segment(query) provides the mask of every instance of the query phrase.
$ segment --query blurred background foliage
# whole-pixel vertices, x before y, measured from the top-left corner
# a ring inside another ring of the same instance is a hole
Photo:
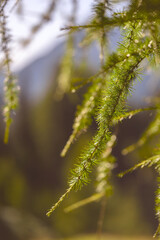
[[[20,100],[20,105],[13,122],[11,129],[10,139],[8,145],[3,144],[3,134],[0,134],[0,238],[6,240],[50,239],[67,237],[84,233],[95,233],[97,230],[97,223],[99,218],[100,204],[92,203],[76,210],[68,214],[64,213],[64,208],[73,203],[91,195],[94,187],[92,184],[77,193],[71,193],[70,197],[66,199],[63,205],[49,218],[46,217],[46,212],[66,188],[66,182],[69,170],[74,163],[76,157],[80,151],[81,147],[85,145],[93,134],[95,130],[95,122],[89,130],[89,131],[81,136],[79,141],[72,146],[66,158],[61,158],[60,153],[68,138],[72,130],[72,125],[76,107],[82,101],[82,96],[85,91],[84,87],[75,93],[64,94],[60,100],[55,97],[57,89],[56,82],[60,74],[61,64],[61,60],[66,48],[65,42],[62,42],[47,53],[33,61],[17,72],[19,83],[21,87]],[[144,112],[128,120],[124,120],[118,127],[118,132],[117,143],[113,150],[113,155],[119,160],[113,172],[112,182],[114,187],[113,195],[108,199],[103,227],[103,231],[109,234],[115,234],[119,240],[122,235],[136,236],[140,235],[151,236],[155,230],[157,225],[154,215],[154,193],[156,189],[156,174],[150,169],[139,170],[120,179],[116,176],[119,172],[132,166],[150,153],[150,146],[146,142],[145,147],[141,148],[126,156],[121,155],[123,148],[133,143],[138,139],[153,117],[155,112]],[[74,53],[73,62],[74,67],[70,76],[73,82],[77,82],[77,80],[86,79],[94,74],[99,65],[97,45],[94,44],[88,48],[79,49]],[[143,81],[136,89],[135,97],[129,100],[129,104],[133,108],[141,106],[137,99],[150,97],[150,94],[158,96],[157,80],[159,76],[158,74],[152,75],[152,81],[156,83],[152,87],[157,92],[151,90],[147,81],[147,76],[151,73],[149,68]],[[74,35],[75,43],[77,48],[83,36],[83,32]],[[111,41],[119,36],[119,32],[116,30],[110,34]],[[4,129],[4,124],[1,116],[0,123],[0,132],[3,133]],[[152,143],[156,145],[157,138],[153,138]],[[3,71],[0,78],[3,79]]]

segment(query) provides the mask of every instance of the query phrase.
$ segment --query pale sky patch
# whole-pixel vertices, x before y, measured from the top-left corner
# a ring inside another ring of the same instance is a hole
[[[69,17],[72,10],[71,0],[63,0],[59,1],[56,9],[53,13],[52,20],[44,25],[41,30],[36,33],[31,42],[27,47],[22,47],[19,40],[23,40],[29,37],[31,28],[34,24],[38,23],[39,18],[39,14],[44,13],[48,6],[51,0],[39,1],[41,0],[22,0],[24,5],[24,13],[21,17],[16,14],[16,8],[11,13],[10,11],[15,1],[11,0],[10,5],[9,4],[7,13],[8,17],[8,26],[10,30],[12,38],[11,45],[12,60],[13,60],[12,64],[14,71],[22,68],[38,57],[44,54],[49,51],[60,42],[64,40],[64,38],[59,36],[65,33],[59,29],[67,25],[67,17]],[[91,14],[91,4],[95,1],[91,0],[78,0],[77,24],[84,24]],[[120,4],[118,8],[123,7]]]

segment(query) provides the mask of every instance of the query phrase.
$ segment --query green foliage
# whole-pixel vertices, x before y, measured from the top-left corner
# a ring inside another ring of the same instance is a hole
[[[123,151],[124,154],[138,146],[143,145],[148,137],[157,133],[159,126],[159,109],[158,105],[154,106],[127,112],[126,101],[128,95],[132,94],[132,87],[135,79],[139,79],[142,71],[142,62],[146,59],[151,62],[155,59],[159,59],[159,17],[160,9],[158,1],[153,1],[153,5],[148,1],[132,1],[128,8],[120,12],[111,12],[112,6],[111,1],[96,1],[93,7],[93,17],[89,24],[78,26],[71,26],[64,29],[70,30],[70,34],[76,30],[86,29],[86,36],[83,42],[91,42],[96,39],[99,43],[101,49],[100,53],[101,67],[98,74],[92,79],[91,84],[84,96],[82,104],[77,111],[73,126],[73,131],[68,141],[61,154],[64,157],[72,142],[78,137],[81,132],[87,129],[94,118],[97,124],[97,131],[88,145],[83,150],[74,168],[71,172],[70,178],[68,183],[69,187],[67,191],[53,207],[49,211],[46,215],[50,215],[62,201],[69,192],[73,189],[77,191],[83,186],[90,182],[90,174],[95,166],[97,169],[97,184],[96,193],[92,196],[79,202],[74,204],[65,210],[70,211],[76,208],[97,200],[104,196],[109,196],[112,188],[109,182],[110,175],[114,165],[114,159],[111,154],[110,147],[111,136],[113,131],[112,127],[125,118],[129,118],[138,113],[145,110],[156,110],[156,118],[152,121],[140,140],[133,146]],[[108,30],[113,29],[116,25],[122,29],[122,39],[116,51],[109,55],[104,53],[104,48],[106,48],[107,38],[106,40]],[[151,167],[153,164],[158,172],[159,170],[159,161],[160,157],[156,154],[150,158],[138,164],[126,172],[132,171],[138,168],[146,166]],[[158,189],[156,201],[156,211],[159,219],[159,191]],[[106,151],[110,153],[105,156]]]
[[[9,47],[9,42],[10,38],[7,29],[8,31],[6,24],[6,17],[4,12],[4,8],[7,3],[7,1],[2,1],[0,6],[1,10],[0,22],[1,32],[1,47],[4,54],[4,61],[3,63],[5,67],[5,75],[6,77],[4,81],[4,98],[5,106],[3,111],[4,119],[6,126],[4,138],[4,142],[7,143],[8,141],[9,134],[9,130],[12,120],[11,113],[17,108],[18,104],[18,97],[19,87],[17,86],[17,82],[15,77],[11,71],[11,65],[10,67],[11,61]]]
[[[138,142],[128,148],[123,150],[123,154],[126,154],[138,147],[142,146],[151,137],[160,133],[160,118],[159,103],[153,104],[144,109],[139,109],[131,111],[127,111],[127,97],[132,94],[133,86],[137,80],[141,79],[141,74],[143,70],[143,63],[147,61],[150,66],[153,62],[159,64],[160,50],[160,7],[159,0],[131,0],[129,6],[121,11],[114,11],[114,7],[111,0],[95,0],[92,9],[93,15],[88,24],[75,26],[75,15],[73,15],[72,21],[72,25],[63,29],[69,30],[66,52],[62,60],[61,67],[61,71],[58,81],[56,94],[59,99],[72,88],[72,78],[74,50],[74,37],[71,33],[83,29],[87,32],[82,44],[89,44],[96,40],[100,47],[100,59],[101,65],[97,74],[89,79],[90,84],[87,91],[84,95],[82,103],[77,109],[73,126],[73,131],[60,155],[65,156],[70,146],[77,137],[83,132],[87,130],[94,120],[97,126],[97,130],[87,146],[85,146],[75,163],[75,167],[71,170],[67,190],[51,208],[47,213],[48,217],[56,209],[69,193],[73,190],[77,191],[90,182],[90,175],[95,168],[97,175],[95,182],[96,184],[95,192],[92,196],[68,207],[67,212],[94,201],[99,200],[110,195],[112,191],[112,187],[110,183],[111,174],[114,167],[115,159],[112,153],[112,149],[115,143],[116,139],[114,131],[114,126],[125,118],[129,118],[138,113],[147,110],[155,110],[155,117]],[[18,89],[10,69],[10,60],[8,46],[8,40],[4,9],[8,1],[2,1],[0,5],[1,20],[2,46],[5,58],[6,75],[5,88],[5,104],[4,115],[6,123],[5,143],[8,141],[8,134],[11,121],[11,113],[17,106],[17,95]],[[108,36],[108,32],[116,27],[121,29],[122,39],[118,44],[117,50],[109,55],[107,50]],[[160,156],[159,152],[153,151],[153,155],[146,160],[139,163],[132,168],[120,175],[121,177],[125,174],[138,168],[138,167],[153,166],[160,176]],[[159,175],[158,180],[158,187],[156,201],[156,214],[160,223],[160,196]],[[155,235],[159,234],[160,228],[159,226]],[[73,1],[75,7],[78,1]],[[53,3],[52,9],[55,7]]]
[[[159,134],[160,132],[160,113],[159,106],[157,106],[157,109],[156,114],[153,120],[149,125],[148,127],[144,132],[141,137],[135,144],[131,145],[124,149],[123,149],[122,153],[125,155],[129,153],[137,148],[142,146],[143,145],[152,137]]]
[[[5,79],[5,88],[4,86],[5,94],[5,106],[3,111],[4,119],[6,123],[6,128],[5,132],[4,141],[6,143],[8,142],[9,132],[10,125],[12,121],[11,114],[16,108],[17,110],[18,102],[18,98],[17,96],[19,91],[19,87],[17,86],[17,82],[14,76],[10,75],[11,76],[7,76],[9,77]]]
[[[73,36],[70,35],[68,38],[66,49],[66,51],[63,57],[61,64],[61,69],[60,74],[58,80],[58,84],[55,95],[57,96],[54,96],[58,99],[62,99],[63,95],[70,90],[70,87],[71,77],[74,65],[73,64],[74,49],[74,45]]]
[[[102,67],[103,71],[103,77],[97,79],[98,82],[94,81],[85,97],[85,99],[80,110],[77,114],[73,128],[73,133],[61,155],[64,155],[70,144],[79,131],[87,127],[90,123],[90,116],[94,117],[98,126],[97,132],[79,158],[78,162],[75,167],[71,172],[71,176],[69,182],[69,188],[67,193],[74,188],[76,190],[80,189],[81,187],[89,182],[89,174],[95,165],[102,163],[101,156],[105,150],[107,142],[110,140],[111,133],[111,129],[114,119],[119,118],[125,113],[125,103],[127,97],[131,92],[134,79],[138,77],[140,73],[140,63],[146,58],[150,58],[155,52],[154,50],[152,37],[145,34],[147,27],[143,28],[144,24],[142,20],[138,20],[136,16],[133,22],[128,19],[123,24],[123,41],[120,43],[116,53],[111,54]],[[94,7],[96,13],[100,13],[100,8],[104,8],[104,5],[99,4]],[[95,94],[100,87],[101,90],[99,94]],[[120,16],[127,15],[127,13],[121,13]],[[113,19],[117,19],[117,15],[113,15]],[[106,25],[104,17],[102,23]],[[101,81],[101,86],[99,86],[99,81]],[[94,101],[99,104],[94,105]],[[98,24],[97,22],[96,28],[98,28]],[[61,197],[60,202],[63,201]],[[137,13],[136,9],[135,16]],[[58,205],[56,205],[53,209]]]
[[[78,107],[76,115],[73,126],[73,132],[66,144],[61,154],[61,156],[65,156],[65,155],[71,144],[76,137],[80,135],[81,132],[87,130],[88,126],[91,125],[92,121],[92,116],[94,113],[95,107],[99,97],[102,86],[102,85],[104,81],[103,79],[98,78],[93,80],[94,81],[92,85],[90,86],[88,90],[84,96],[84,100],[81,106]]]
[[[132,172],[138,168],[150,167],[154,166],[154,167],[158,174],[157,180],[158,184],[158,186],[156,194],[156,207],[155,205],[156,215],[157,216],[159,223],[160,221],[160,188],[159,183],[160,175],[159,177],[160,173],[160,156],[159,152],[160,150],[157,150],[157,154],[135,165],[135,166],[124,172],[119,174],[119,177],[123,177],[126,173]],[[157,237],[155,236],[159,235],[160,227],[160,223],[159,225],[156,232],[153,237]]]
[[[97,168],[96,188],[96,193],[92,195],[92,196],[88,198],[78,202],[70,206],[65,209],[66,212],[69,212],[84,205],[88,204],[95,201],[101,200],[102,198],[110,196],[110,195],[112,192],[112,187],[110,183],[110,179],[112,171],[114,167],[115,158],[111,155],[113,146],[114,146],[116,140],[116,136],[114,134],[111,138],[111,139],[107,144],[106,149],[101,156],[101,159],[98,167]]]

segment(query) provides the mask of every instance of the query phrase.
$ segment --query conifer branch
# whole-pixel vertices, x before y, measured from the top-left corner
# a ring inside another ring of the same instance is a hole
[[[160,221],[160,187],[159,183],[160,169],[160,158],[159,151],[158,149],[158,154],[156,154],[153,156],[137,164],[133,167],[123,172],[118,174],[119,177],[122,177],[128,173],[135,171],[137,168],[152,167],[153,165],[158,174],[157,183],[158,181],[158,187],[156,193],[156,206],[155,204],[156,215],[158,219],[159,223]],[[155,238],[159,235],[160,231],[160,224],[159,224],[157,229],[154,235],[153,234],[153,238]]]
[[[115,13],[114,12],[113,17],[105,17],[103,23],[100,23],[94,20],[89,24],[83,25],[71,26],[67,26],[60,29],[62,30],[79,31],[79,30],[84,29],[91,29],[96,31],[104,28],[105,30],[106,31],[108,27],[111,28],[118,26],[119,27],[123,26],[129,22],[136,21],[146,21],[146,20],[150,22],[159,21],[159,17],[160,11],[155,13],[154,15],[145,13],[144,14],[140,14],[136,13],[134,14],[131,12],[125,12]]]
[[[68,92],[70,90],[71,84],[71,79],[73,70],[74,62],[73,64],[74,58],[73,60],[74,52],[74,39],[72,35],[69,35],[67,40],[66,49],[65,53],[61,62],[61,66],[59,67],[61,68],[60,73],[58,77],[58,85],[56,89],[55,95],[55,99],[57,100],[61,100],[63,98],[64,94]]]
[[[72,184],[67,190],[65,193],[65,194],[62,195],[59,200],[54,206],[50,208],[46,214],[48,217],[52,214],[52,213],[59,205],[64,199],[71,191],[73,187]]]
[[[142,112],[147,111],[157,110],[157,107],[155,106],[151,107],[142,108],[133,110],[132,110],[128,112],[126,112],[121,115],[117,117],[113,120],[113,124],[115,124],[119,122],[120,120],[120,122],[127,118],[131,119],[131,118],[137,114]]]
[[[4,89],[4,96],[5,106],[3,111],[4,119],[6,125],[4,137],[4,143],[8,143],[10,124],[11,126],[12,119],[11,115],[13,110],[14,111],[17,108],[18,104],[18,98],[19,86],[17,86],[17,82],[15,76],[12,74],[11,69],[11,65],[10,67],[11,62],[9,46],[8,46],[10,38],[7,32],[8,30],[6,24],[6,17],[4,13],[3,11],[1,18],[1,33],[2,49],[5,58],[4,65],[6,69],[6,74],[5,72],[6,77],[4,83],[5,84]]]
[[[74,122],[73,127],[73,131],[66,144],[61,153],[61,156],[64,157],[70,146],[75,139],[79,136],[81,132],[86,130],[91,123],[92,122],[92,118],[91,117],[93,113],[95,105],[99,95],[100,89],[101,91],[102,83],[104,81],[97,79],[90,87],[86,94],[84,96],[84,100],[81,107],[78,108]]]
[[[60,71],[60,73],[58,77],[58,84],[55,95],[55,98],[58,100],[62,99],[65,93],[67,93],[71,88],[71,80],[74,67],[74,58],[75,52],[74,47],[75,49],[74,42],[74,38],[73,34],[69,34],[68,36],[65,53],[61,62]],[[77,4],[77,0],[72,0],[73,6],[72,13],[68,20],[71,24],[75,24],[76,20]]]
[[[158,109],[155,117],[154,120],[150,123],[148,127],[143,133],[139,140],[135,143],[123,149],[122,152],[123,155],[126,155],[138,148],[145,144],[148,139],[155,135],[159,134],[160,132],[160,112]],[[157,108],[159,108],[158,106]]]
[[[110,137],[109,131],[109,127],[115,112],[117,106],[120,100],[120,98],[123,92],[130,83],[130,81],[127,81],[129,77],[138,65],[142,59],[140,59],[132,68],[128,73],[128,74],[125,80],[124,86],[117,91],[118,93],[115,100],[113,105],[110,110],[110,113],[107,119],[106,125],[101,135],[97,133],[97,137],[96,135],[93,140],[93,144],[90,144],[87,151],[86,150],[80,158],[84,160],[79,164],[76,167],[72,172],[73,177],[70,179],[69,184],[70,187],[77,189],[81,188],[82,185],[87,183],[89,181],[88,179],[88,175],[94,165],[97,164],[98,158],[99,157],[101,152],[105,150],[105,145],[109,139]],[[55,209],[64,198],[61,198],[52,208],[52,210],[56,210]],[[132,82],[133,78],[131,78]],[[62,195],[65,196],[65,195],[66,194]]]
[[[135,171],[137,168],[143,168],[147,166],[150,167],[154,165],[157,165],[159,163],[160,159],[160,155],[157,155],[153,156],[149,158],[148,159],[141,162],[137,164],[133,167],[123,172],[118,174],[119,177],[122,177],[128,173]]]
[[[86,149],[81,155],[79,159],[79,163],[75,165],[77,166],[71,172],[72,175],[69,181],[69,185],[76,190],[80,189],[83,185],[89,183],[89,174],[95,164],[96,166],[99,162],[99,158],[101,154],[105,149],[106,145],[110,138],[110,127],[114,118],[117,117],[124,112],[124,104],[131,85],[136,76],[138,67],[142,60],[151,54],[153,49],[148,43],[148,39],[146,39],[146,42],[141,42],[141,37],[140,30],[141,22],[136,23],[130,23],[129,28],[126,32],[126,36],[124,38],[125,46],[121,43],[118,52],[120,53],[123,52],[127,53],[127,57],[123,62],[123,68],[122,68],[122,63],[117,64],[113,70],[113,72],[110,77],[110,81],[105,84],[104,96],[101,100],[99,107],[99,111],[97,113],[97,117],[98,129],[97,133]],[[130,52],[142,45],[143,43],[143,51],[141,51],[134,56],[130,55]],[[53,210],[55,210],[55,206],[57,207],[61,201],[60,199],[57,204],[53,206]],[[133,36],[132,26],[135,30],[135,26],[138,26]],[[132,41],[137,38],[140,39],[137,41]]]
[[[107,144],[105,151],[103,152],[101,157],[101,161],[97,169],[96,189],[96,193],[89,197],[73,204],[66,208],[65,207],[65,212],[69,212],[92,202],[97,201],[109,195],[111,191],[111,187],[109,184],[109,180],[111,173],[111,172],[114,167],[114,158],[110,155],[112,151],[112,149],[114,145],[116,140],[116,136],[114,135],[112,135],[111,139]]]
[[[67,213],[72,211],[78,208],[88,204],[92,202],[98,201],[98,200],[102,198],[105,194],[104,192],[100,193],[96,193],[89,197],[75,203],[65,208],[64,211]]]

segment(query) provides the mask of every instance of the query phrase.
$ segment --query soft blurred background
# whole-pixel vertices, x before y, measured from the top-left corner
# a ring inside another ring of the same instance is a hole
[[[0,239],[7,240],[51,239],[70,238],[81,234],[96,234],[101,205],[97,203],[93,203],[66,214],[63,209],[73,203],[89,196],[94,192],[94,184],[90,184],[79,192],[71,193],[62,205],[50,218],[46,217],[46,212],[65,190],[67,186],[68,173],[81,149],[88,141],[95,130],[94,124],[87,133],[83,134],[71,148],[65,158],[60,158],[60,153],[72,130],[72,125],[77,104],[80,104],[85,88],[81,89],[75,93],[68,93],[57,97],[57,87],[56,82],[60,75],[61,61],[66,50],[66,32],[60,31],[60,28],[70,24],[73,20],[72,13],[72,1],[66,0],[57,1],[49,0],[44,1],[32,0],[22,0],[15,7],[12,0],[8,6],[8,25],[12,39],[11,43],[12,67],[17,76],[21,88],[19,109],[13,117],[14,121],[11,130],[9,142],[6,146],[3,142],[4,125],[2,114],[0,121],[0,229]],[[107,204],[103,227],[103,232],[107,235],[106,239],[150,239],[157,226],[154,209],[154,194],[156,190],[156,173],[150,169],[139,170],[120,179],[116,177],[118,173],[132,166],[147,155],[151,146],[149,145],[126,156],[122,156],[121,152],[123,148],[134,142],[138,139],[153,117],[155,113],[150,111],[138,115],[128,120],[123,121],[119,126],[117,144],[112,152],[117,159],[117,165],[113,172],[113,181],[114,190],[113,195],[107,200]],[[72,79],[85,79],[95,73],[99,66],[99,49],[97,43],[92,44],[88,47],[81,48],[80,44],[84,36],[84,31],[74,34],[74,69],[72,73]],[[147,105],[147,99],[152,96],[158,95],[159,89],[159,70],[153,71],[147,67],[143,80],[135,86],[135,92],[132,97],[127,100],[132,109]],[[80,0],[78,4],[74,21],[79,24],[85,23],[91,17],[91,0]],[[114,50],[120,37],[119,29],[115,29],[109,33],[109,47],[110,51]],[[4,74],[1,70],[0,80],[1,97],[0,106],[2,112],[3,104],[2,94]],[[121,1],[115,1],[114,7],[118,9],[125,6],[129,2]],[[52,12],[44,17],[45,13],[53,6]],[[152,144],[156,144],[156,139],[152,139]],[[77,239],[89,239],[85,236]],[[149,80],[152,76],[152,86]],[[94,235],[89,238],[94,240]]]

